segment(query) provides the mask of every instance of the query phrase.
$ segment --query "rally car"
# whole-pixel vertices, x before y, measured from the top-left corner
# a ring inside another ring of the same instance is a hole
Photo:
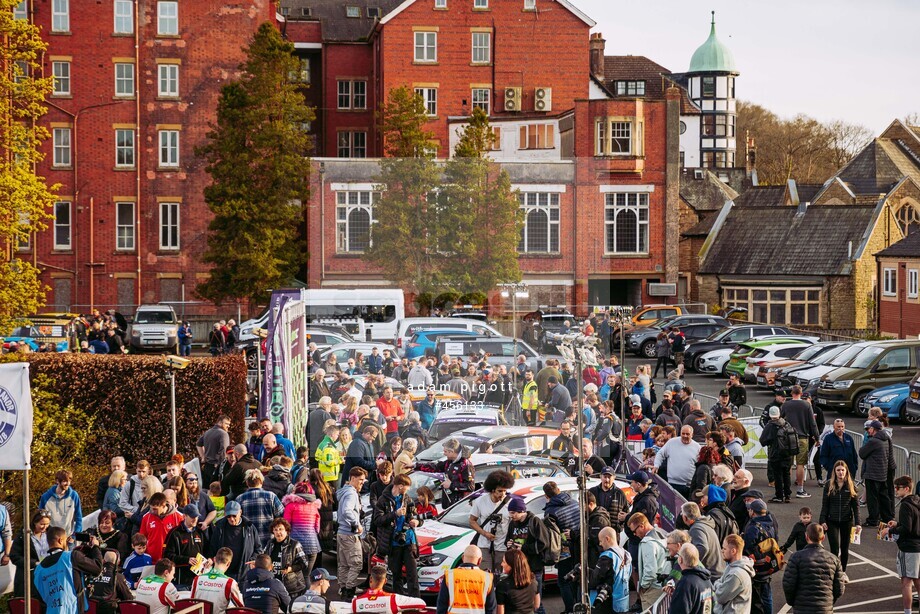
[[[418,569],[420,586],[423,595],[435,595],[439,592],[443,576],[450,569],[459,564],[463,551],[472,541],[475,532],[469,527],[470,510],[475,499],[485,492],[480,490],[457,502],[447,510],[436,520],[425,521],[416,531],[419,547]],[[544,507],[547,501],[542,489],[548,478],[542,477],[517,480],[509,494],[523,498],[529,511],[542,518]],[[575,478],[556,478],[555,480],[561,491],[577,498],[577,482]],[[628,482],[618,479],[614,482],[625,494],[630,503],[634,494]],[[546,567],[545,581],[556,581],[556,571],[554,567]],[[596,479],[587,479],[589,489],[600,482]]]
[[[492,443],[494,453],[517,454],[527,455],[536,452],[543,452],[549,449],[554,439],[559,436],[560,432],[557,428],[518,426],[479,426],[458,431],[434,443],[417,455],[418,462],[432,462],[444,459],[443,446],[448,439],[457,439],[469,452],[476,452],[484,442]]]

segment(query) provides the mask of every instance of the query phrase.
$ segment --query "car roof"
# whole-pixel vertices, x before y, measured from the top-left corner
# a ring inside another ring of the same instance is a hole
[[[555,468],[564,468],[562,464],[554,459],[536,456],[515,454],[489,454],[476,452],[470,455],[470,461],[476,466],[496,466],[522,464],[542,466],[551,466]]]
[[[768,350],[779,349],[784,347],[800,345],[803,346],[811,347],[813,344],[803,341],[792,340],[794,341],[792,343],[786,342],[776,343],[765,345],[760,346],[756,349]]]
[[[490,416],[499,412],[499,408],[495,406],[466,404],[458,406],[453,406],[442,408],[435,418],[435,423],[443,417],[471,416],[485,414]]]
[[[739,343],[738,345],[753,349],[759,349],[775,345],[787,345],[791,343],[798,343],[807,345],[811,345],[799,339],[770,339],[764,340],[747,341]]]

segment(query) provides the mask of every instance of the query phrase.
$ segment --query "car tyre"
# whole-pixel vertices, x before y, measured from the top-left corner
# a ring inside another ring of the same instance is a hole
[[[695,372],[702,373],[703,371],[703,356],[697,356],[692,362],[692,367]]]
[[[906,401],[902,404],[899,415],[904,422],[908,424],[915,425],[920,424],[920,415],[914,415],[910,414],[907,410],[907,405]]]
[[[859,394],[855,397],[853,402],[852,409],[853,413],[860,417],[865,418],[868,414],[868,409],[864,409],[862,405],[863,400],[868,396],[868,392],[864,392]]]
[[[259,368],[258,361],[259,363],[258,352],[255,350],[251,350],[246,352],[246,362],[248,370],[255,370]]]
[[[651,359],[656,357],[656,342],[653,340],[649,340],[642,344],[640,348],[639,355],[647,359]]]
[[[727,378],[729,377],[729,373],[727,369],[728,363],[727,361],[723,366],[721,370],[721,373],[722,377]]]

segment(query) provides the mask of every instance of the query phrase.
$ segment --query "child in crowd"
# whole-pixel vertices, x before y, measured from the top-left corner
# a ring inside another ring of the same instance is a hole
[[[426,486],[420,486],[417,491],[416,515],[421,519],[432,519],[437,517],[437,509],[432,503],[434,496],[433,490]]]
[[[797,551],[803,549],[806,545],[806,530],[808,525],[812,523],[812,512],[809,507],[804,507],[799,510],[799,521],[794,525],[790,534],[786,541],[781,547],[781,551],[785,553],[789,550],[790,546],[794,543]]]
[[[656,454],[656,450],[653,448],[647,448],[642,451],[643,460],[639,470],[650,472],[648,471],[654,471],[654,463]]]
[[[226,503],[226,497],[221,495],[221,483],[218,481],[213,481],[209,487],[209,497],[214,506],[217,513],[215,520],[218,520],[224,517],[224,510]]]
[[[140,575],[144,567],[153,565],[152,557],[146,553],[147,543],[147,537],[141,533],[137,533],[132,538],[132,547],[134,551],[123,563],[123,571],[125,578],[131,589],[135,589],[140,578]]]

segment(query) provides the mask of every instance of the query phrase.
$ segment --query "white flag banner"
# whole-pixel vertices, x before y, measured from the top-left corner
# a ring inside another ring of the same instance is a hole
[[[33,409],[30,386],[28,362],[0,364],[0,470],[23,470],[31,468],[31,446],[33,435]]]

